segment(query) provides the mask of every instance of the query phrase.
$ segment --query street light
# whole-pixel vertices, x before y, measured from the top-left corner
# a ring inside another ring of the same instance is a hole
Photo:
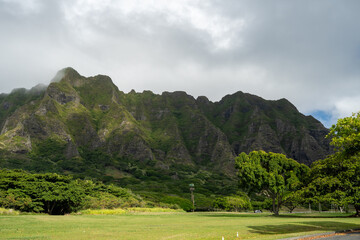
[[[194,184],[192,183],[190,184],[189,185],[191,194],[191,198],[193,205],[193,207],[192,212],[194,212],[195,206],[194,193],[193,192],[195,189]]]

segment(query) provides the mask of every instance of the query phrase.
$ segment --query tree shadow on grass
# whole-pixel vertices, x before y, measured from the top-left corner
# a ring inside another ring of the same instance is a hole
[[[235,218],[250,217],[254,218],[259,217],[266,217],[285,218],[310,218],[314,219],[319,218],[325,219],[330,218],[352,218],[354,214],[342,214],[334,215],[336,214],[330,215],[322,214],[318,215],[314,215],[294,214],[283,214],[276,216],[272,214],[262,213],[264,214],[244,213],[208,213],[210,214],[205,214],[202,216],[211,217],[228,217],[226,218],[233,217]]]
[[[270,225],[252,226],[248,226],[251,230],[248,232],[266,235],[279,234],[297,233],[304,232],[321,231],[325,232],[332,231],[336,231],[348,229],[355,229],[360,227],[359,224],[346,223],[331,221],[316,221],[312,222],[307,222],[293,223],[278,225]]]
[[[201,216],[208,217],[218,217],[235,218],[242,218],[246,217],[246,218],[250,217],[254,218],[261,217],[271,217],[274,215],[268,214],[263,214],[245,213],[212,213],[208,214],[205,214]]]
[[[325,213],[317,215],[313,214],[305,215],[307,214],[282,214],[278,216],[274,216],[276,217],[281,218],[316,218],[352,218],[353,216],[354,215],[350,213],[348,214],[323,214]]]

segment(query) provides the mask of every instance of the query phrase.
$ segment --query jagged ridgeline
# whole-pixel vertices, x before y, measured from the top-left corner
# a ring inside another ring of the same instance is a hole
[[[219,102],[211,102],[205,97],[194,98],[184,92],[165,92],[160,95],[148,91],[124,93],[117,88],[109,77],[102,75],[87,78],[80,75],[72,68],[65,68],[58,73],[48,87],[38,87],[28,91],[22,89],[0,95],[0,167],[25,169],[40,172],[55,172],[68,173],[84,177],[95,177],[105,181],[111,181],[134,189],[151,191],[188,192],[188,183],[195,182],[198,190],[205,194],[235,191],[235,177],[234,157],[241,152],[249,152],[253,150],[261,150],[283,153],[299,162],[309,164],[315,160],[325,157],[330,152],[328,141],[324,138],[328,131],[321,123],[312,117],[302,115],[288,100],[268,101],[256,96],[240,92],[226,96]]]

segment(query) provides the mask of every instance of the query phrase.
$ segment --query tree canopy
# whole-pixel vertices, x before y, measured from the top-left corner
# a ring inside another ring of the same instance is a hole
[[[335,148],[336,152],[327,158],[316,162],[312,165],[311,175],[312,177],[311,182],[305,190],[306,196],[314,201],[321,202],[329,202],[337,205],[341,207],[345,207],[349,204],[353,204],[356,210],[356,215],[360,217],[360,113],[341,119],[339,119],[337,123],[331,127],[328,137],[331,137],[331,143]]]
[[[347,157],[359,154],[360,152],[360,111],[356,114],[351,115],[353,116],[343,118],[338,120],[337,123],[330,128],[330,132],[327,137],[332,138],[331,143],[336,149],[339,153],[344,155]]]
[[[285,155],[271,152],[267,153],[263,151],[254,151],[248,154],[241,153],[235,160],[238,171],[239,183],[241,188],[250,193],[251,192],[261,193],[272,199],[273,205],[273,211],[275,215],[279,215],[279,210],[284,201],[285,197],[293,191],[300,189],[302,185],[302,181],[309,176],[309,168],[305,165],[299,163],[292,159],[288,159]]]
[[[76,211],[82,208],[90,207],[95,208],[99,208],[127,206],[136,206],[141,204],[141,199],[126,189],[112,185],[106,185],[100,182],[94,182],[90,180],[86,180],[74,179],[70,176],[60,175],[55,173],[37,174],[32,174],[22,170],[12,170],[0,169],[0,206],[7,208],[12,208],[27,212],[42,212],[50,214],[64,214]]]

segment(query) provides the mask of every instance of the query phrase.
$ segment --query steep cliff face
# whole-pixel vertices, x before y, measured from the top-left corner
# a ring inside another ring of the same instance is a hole
[[[329,144],[329,140],[324,138],[328,134],[328,130],[318,121],[310,116],[305,116],[298,112],[295,106],[285,99],[281,99],[277,101],[268,101],[253,95],[238,92],[234,94],[225,96],[220,102],[212,103],[203,97],[198,99],[198,103],[202,111],[207,118],[224,132],[228,137],[235,154],[243,152],[249,152],[253,150],[262,150],[286,154],[288,156],[302,163],[310,164],[314,161],[326,157],[331,151]]]
[[[91,166],[95,168],[103,167],[112,172],[110,176],[122,176],[132,169],[134,164],[150,164],[156,169],[161,169],[178,178],[179,169],[203,170],[233,176],[235,172],[233,158],[239,153],[262,149],[262,150],[283,153],[301,162],[309,164],[313,161],[326,156],[330,151],[328,141],[324,138],[328,131],[314,118],[302,115],[291,103],[284,99],[276,101],[267,101],[259,97],[240,92],[225,96],[221,101],[213,103],[205,97],[194,98],[184,92],[165,92],[160,95],[147,91],[140,93],[132,92],[125,94],[116,87],[109,77],[101,75],[85,78],[70,67],[59,72],[47,88],[29,93],[24,90],[7,95],[0,95],[0,119],[1,129],[0,142],[1,166],[15,167],[5,159],[22,159],[26,162],[33,161],[44,161],[59,171],[83,171]],[[150,173],[138,171],[139,177]],[[16,166],[22,166],[22,161],[17,161]]]
[[[151,144],[152,149],[156,149],[154,153],[157,159],[161,160],[166,164],[178,163],[208,167],[213,168],[218,168],[228,173],[234,173],[233,157],[235,156],[225,134],[211,123],[199,110],[197,106],[196,101],[192,96],[188,95],[184,92],[177,92],[171,93],[165,92],[161,95],[156,95],[148,91],[141,93],[130,92],[126,97],[126,107],[139,123],[150,132]]]

